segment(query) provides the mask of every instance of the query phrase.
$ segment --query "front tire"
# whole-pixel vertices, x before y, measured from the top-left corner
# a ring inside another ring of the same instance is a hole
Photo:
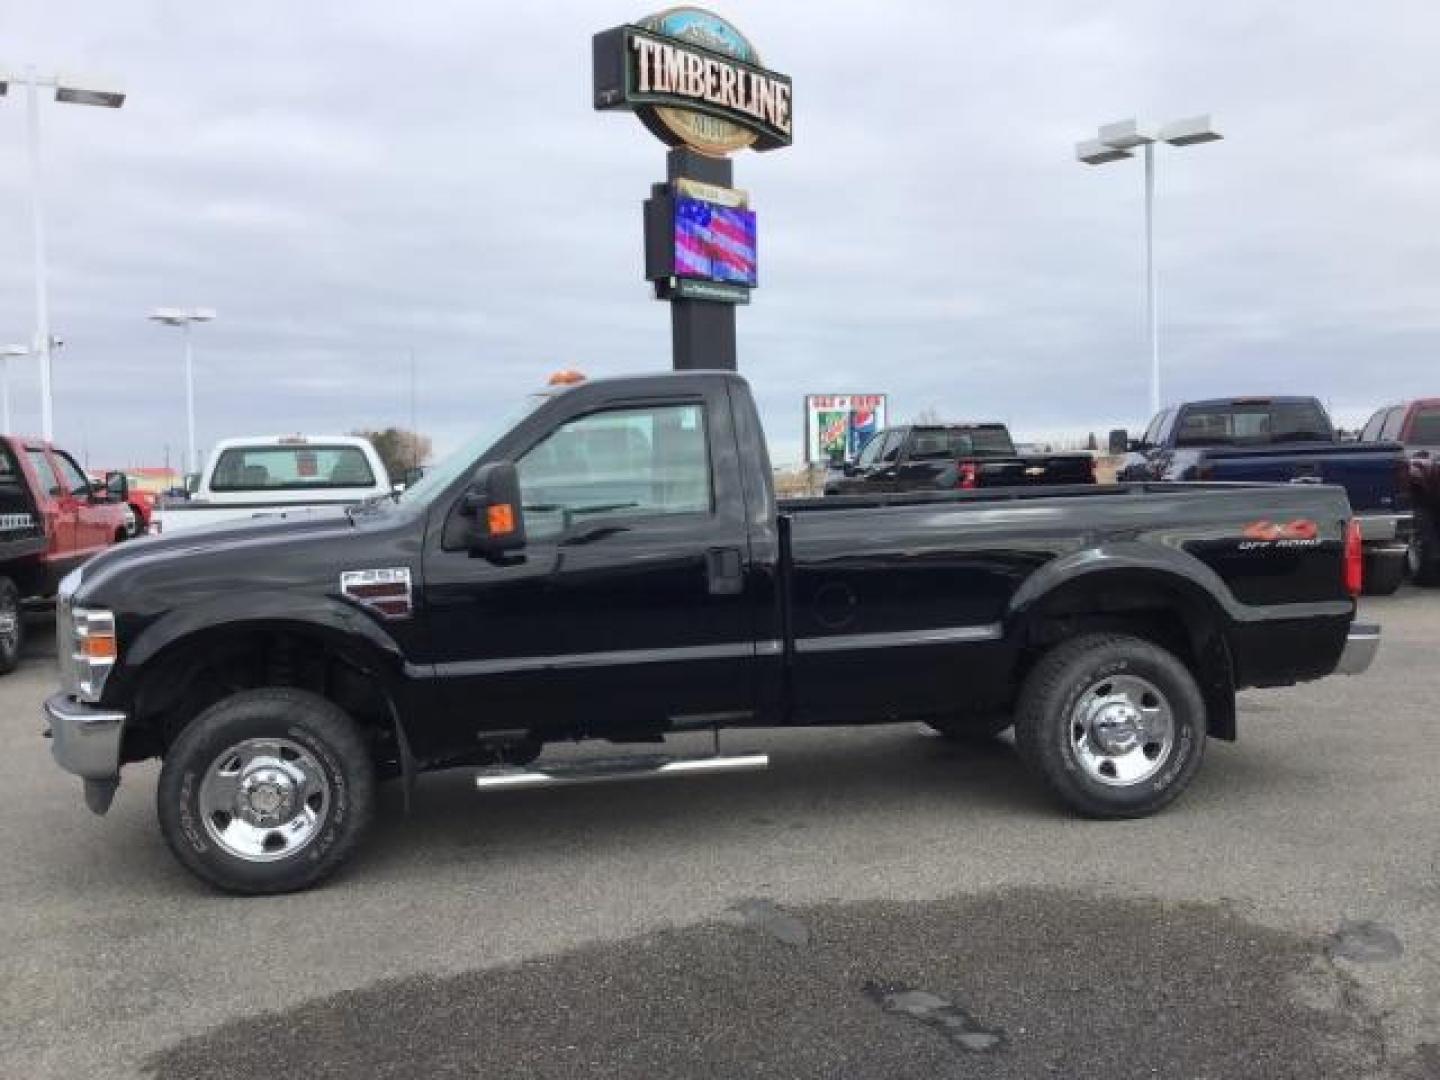
[[[1196,681],[1184,664],[1170,652],[1141,638],[1117,634],[1086,634],[1054,648],[1037,663],[1023,685],[1016,717],[1016,742],[1020,755],[1064,803],[1086,817],[1131,818],[1151,815],[1178,797],[1199,770],[1205,745],[1206,709]]]
[[[242,894],[275,894],[309,888],[335,871],[354,851],[374,815],[376,788],[374,764],[360,732],[345,712],[320,696],[296,689],[276,688],[240,692],[213,705],[184,729],[166,754],[157,790],[157,812],[162,833],[176,858],[195,875],[224,891]]]
[[[8,578],[0,578],[0,676],[13,671],[18,664],[24,646],[25,628],[18,587]]]

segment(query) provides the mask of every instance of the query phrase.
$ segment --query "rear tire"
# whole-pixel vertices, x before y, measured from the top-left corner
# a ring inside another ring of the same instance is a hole
[[[184,728],[165,756],[157,792],[157,812],[162,833],[176,858],[195,875],[225,891],[242,894],[274,894],[309,888],[335,871],[353,852],[374,816],[376,795],[375,765],[360,732],[344,711],[320,696],[296,689],[274,688],[240,692],[217,703]]]
[[[1413,530],[1407,555],[1411,578],[1417,585],[1428,587],[1440,586],[1440,532],[1433,517],[1425,509],[1416,509]]]
[[[1061,644],[1042,657],[1024,682],[1015,721],[1017,747],[1022,758],[1066,805],[1085,816],[1100,818],[1131,818],[1151,815],[1175,799],[1193,779],[1204,757],[1206,709],[1196,681],[1181,660],[1153,643],[1126,634],[1088,634]]]
[[[25,627],[18,588],[10,578],[0,578],[0,675],[10,673],[18,664],[25,642]]]
[[[1392,555],[1371,554],[1365,557],[1364,564],[1362,593],[1368,596],[1387,596],[1396,592],[1403,582],[1406,575],[1407,565],[1407,557],[1405,553]]]

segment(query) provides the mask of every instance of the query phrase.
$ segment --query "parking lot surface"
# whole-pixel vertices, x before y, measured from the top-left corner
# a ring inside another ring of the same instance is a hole
[[[1366,676],[1243,695],[1238,744],[1211,743],[1196,785],[1160,817],[1134,822],[1083,822],[1054,807],[1022,770],[1008,741],[965,750],[906,726],[731,735],[727,748],[768,750],[770,771],[672,782],[477,795],[465,771],[424,778],[408,817],[397,789],[385,790],[377,834],[339,878],[310,894],[245,900],[217,895],[174,864],[153,823],[154,763],[130,768],[108,818],[86,812],[77,781],[55,769],[40,734],[39,704],[54,682],[53,651],[38,620],[29,656],[0,690],[0,1075],[21,1077],[462,1076],[931,1076],[1440,1077],[1440,664],[1440,595],[1409,590],[1365,608],[1386,630],[1380,659]]]

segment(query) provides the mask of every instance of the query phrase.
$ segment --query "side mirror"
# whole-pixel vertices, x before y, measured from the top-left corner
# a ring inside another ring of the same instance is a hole
[[[1141,453],[1144,449],[1144,445],[1141,440],[1135,439],[1130,439],[1127,443],[1127,452],[1132,453]]]
[[[1107,443],[1107,448],[1109,456],[1122,456],[1128,451],[1131,442],[1126,429],[1114,429],[1109,432]]]
[[[1427,461],[1432,457],[1429,451],[1422,449],[1412,452],[1412,459],[1418,461]]]
[[[525,547],[526,537],[518,472],[512,462],[496,462],[481,466],[461,500],[460,512],[468,521],[468,544],[471,554],[491,558]]]
[[[108,500],[112,502],[119,503],[127,501],[129,493],[128,478],[123,472],[110,472],[105,475],[105,493]]]
[[[404,488],[408,488],[412,486],[422,478],[425,471],[423,467],[416,466],[406,469],[400,482]]]

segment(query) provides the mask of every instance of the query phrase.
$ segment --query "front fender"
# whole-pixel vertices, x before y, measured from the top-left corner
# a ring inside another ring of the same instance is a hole
[[[133,643],[124,643],[120,663],[112,674],[106,697],[128,698],[140,673],[178,644],[189,644],[210,635],[219,636],[244,627],[280,629],[286,627],[305,630],[336,646],[342,654],[378,661],[381,669],[374,673],[391,685],[404,673],[405,661],[401,647],[376,619],[338,599],[277,590],[259,590],[225,595],[175,609],[148,625]]]

